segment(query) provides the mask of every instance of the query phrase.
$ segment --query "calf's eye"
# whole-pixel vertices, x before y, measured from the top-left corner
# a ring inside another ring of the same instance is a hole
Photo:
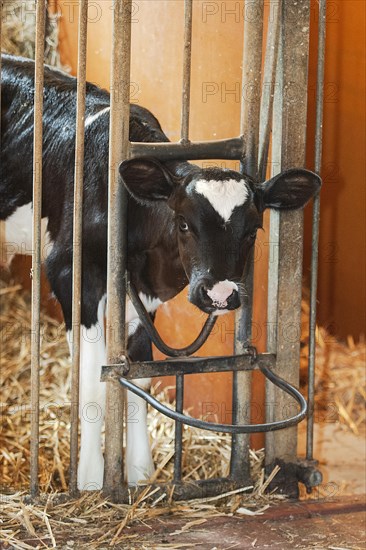
[[[179,221],[179,228],[181,232],[187,232],[189,229],[189,227],[185,219],[184,218],[180,218]]]

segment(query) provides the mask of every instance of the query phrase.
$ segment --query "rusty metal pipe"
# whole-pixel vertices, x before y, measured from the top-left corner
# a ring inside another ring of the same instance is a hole
[[[79,398],[80,354],[80,339],[82,288],[82,220],[83,198],[84,150],[85,118],[86,72],[87,25],[88,5],[88,0],[79,0],[78,54],[77,87],[76,130],[75,153],[74,186],[73,227],[73,261],[72,284],[72,365],[71,388],[71,404],[70,457],[70,482],[69,489],[72,496],[77,493],[78,432]]]
[[[274,351],[277,356],[276,373],[296,387],[299,382],[301,294],[302,283],[303,211],[299,210],[290,212],[281,212],[279,216],[273,216],[277,221],[270,235],[270,242],[278,242],[277,263],[271,263],[271,270],[277,281],[275,288],[269,288],[269,303],[272,308],[267,321],[276,327],[276,333],[272,339],[270,351]],[[288,0],[282,3],[282,14],[281,57],[278,74],[282,97],[276,109],[275,117],[281,128],[281,150],[276,150],[281,163],[282,170],[295,166],[304,166],[305,162],[309,37],[310,13],[310,0]],[[292,464],[297,460],[297,430],[293,427],[276,433],[266,435],[266,462],[269,468],[277,459]],[[275,388],[274,392],[267,384],[267,421],[277,420],[290,404],[286,396]],[[287,475],[286,485],[278,488],[295,498],[298,494],[298,481],[295,475]]]
[[[311,273],[310,290],[310,309],[309,332],[309,356],[308,371],[309,375],[308,386],[308,411],[307,428],[306,459],[313,460],[314,411],[315,383],[316,321],[317,303],[318,250],[319,242],[320,202],[319,193],[314,199],[313,204],[312,239]],[[324,83],[325,50],[326,28],[326,0],[319,0],[318,48],[317,86],[316,97],[316,118],[315,141],[315,171],[320,174],[322,161],[322,139],[323,117]]]
[[[245,20],[244,27],[242,85],[242,98],[240,124],[240,134],[244,136],[241,168],[243,172],[253,177],[257,176],[260,107],[259,99],[261,79],[262,48],[263,32],[263,0],[257,0],[250,3],[257,7],[256,13],[261,14],[253,21]],[[253,253],[247,261],[247,267],[245,275],[245,282],[246,296],[242,296],[243,306],[235,312],[235,333],[234,350],[236,354],[241,354],[250,345],[251,335],[253,297]],[[244,424],[250,421],[251,382],[252,377],[251,372],[233,372],[233,424]],[[234,434],[232,440],[230,476],[237,481],[244,482],[249,479],[249,456],[250,438],[248,434]],[[251,100],[253,89],[256,96],[255,101],[247,100],[249,93]]]
[[[34,126],[33,149],[33,195],[32,202],[33,206],[32,225],[32,267],[31,276],[32,280],[31,289],[32,296],[31,305],[31,418],[30,451],[30,489],[31,497],[36,497],[39,492],[38,476],[39,472],[39,397],[40,375],[40,312],[41,290],[41,229],[42,207],[42,155],[43,125],[42,121],[43,111],[44,61],[45,20],[46,6],[45,0],[38,0],[36,7],[35,65],[34,94]]]
[[[111,78],[111,96],[109,150],[108,235],[107,282],[107,359],[109,363],[120,362],[126,353],[126,324],[125,320],[126,306],[127,231],[127,192],[120,180],[118,169],[120,162],[129,157],[129,118],[130,112],[129,95],[131,40],[131,20],[132,4],[131,0],[120,0],[113,3],[113,40]],[[107,383],[107,394],[105,428],[105,456],[104,491],[115,500],[121,500],[126,490],[126,486],[123,481],[123,393],[118,383],[112,381]]]
[[[299,391],[277,375],[272,371],[259,363],[258,365],[261,372],[269,381],[295,400],[300,409],[289,418],[277,420],[270,423],[252,424],[225,424],[210,422],[192,417],[179,412],[177,407],[175,411],[159,401],[137,385],[123,377],[119,378],[121,384],[153,406],[157,410],[166,416],[174,420],[181,425],[183,423],[201,429],[226,433],[238,434],[267,432],[281,430],[286,427],[296,425],[306,416],[307,408],[307,404],[305,399]]]
[[[130,157],[153,157],[160,160],[188,160],[211,159],[223,159],[240,160],[243,156],[243,137],[237,137],[228,139],[203,142],[171,143],[161,142],[163,143],[156,143],[132,142],[130,148]]]
[[[191,67],[192,36],[192,12],[193,0],[185,0],[184,9],[184,41],[183,64],[183,75],[182,98],[181,129],[181,141],[187,143],[189,140],[189,126],[190,104]]]
[[[174,466],[174,482],[178,482],[181,481],[182,473],[182,446],[183,426],[182,422],[175,421],[175,443]],[[183,413],[184,393],[184,374],[178,374],[176,377],[176,411],[179,413]]]
[[[0,0],[0,43],[1,45],[2,27],[2,8],[3,0]],[[1,49],[0,51],[0,85],[1,83],[1,64],[2,58]],[[1,145],[1,116],[0,118],[0,147]],[[0,109],[1,107],[1,84],[0,86]],[[1,223],[0,225],[0,231],[1,229]],[[1,238],[1,233],[0,236]]]
[[[264,71],[262,87],[260,111],[259,147],[258,160],[258,181],[264,181],[266,177],[268,153],[269,152],[270,132],[272,120],[274,94],[275,88],[275,78],[278,53],[280,30],[281,0],[270,0],[270,12],[271,16],[269,16],[264,66]]]

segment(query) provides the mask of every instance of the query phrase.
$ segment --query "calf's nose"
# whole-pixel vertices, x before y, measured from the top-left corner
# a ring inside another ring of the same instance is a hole
[[[210,290],[207,290],[207,295],[211,298],[213,305],[220,308],[224,308],[228,305],[227,301],[234,291],[237,291],[238,289],[237,285],[234,282],[227,280],[216,283]]]

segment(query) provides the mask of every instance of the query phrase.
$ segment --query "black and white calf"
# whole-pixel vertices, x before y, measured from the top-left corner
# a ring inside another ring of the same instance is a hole
[[[158,306],[174,296],[189,283],[189,300],[205,313],[223,314],[240,306],[238,289],[248,252],[255,242],[256,233],[261,224],[261,214],[265,208],[293,209],[302,207],[320,188],[320,179],[316,174],[300,169],[289,170],[262,184],[256,184],[253,180],[234,171],[213,168],[201,169],[186,162],[161,163],[153,159],[135,159],[122,162],[120,173],[129,192],[128,217],[128,267],[132,281],[152,316]],[[106,285],[108,143],[109,129],[109,93],[89,83],[87,87],[85,130],[85,173],[83,219],[82,335],[80,384],[81,444],[78,478],[79,489],[101,488],[103,477],[103,457],[101,447],[101,434],[105,405],[105,384],[100,382],[101,365],[105,363],[104,316]],[[71,326],[72,227],[76,100],[76,79],[46,66],[44,94],[43,191],[42,212],[49,242],[46,269],[53,292],[61,304],[68,334]],[[32,162],[34,65],[32,61],[3,55],[2,67],[0,220],[6,220],[7,241],[23,244],[29,239],[32,193]],[[138,421],[128,425],[127,446],[127,479],[132,483],[147,478],[154,472],[147,432],[145,402],[133,395],[128,395],[138,413]],[[163,142],[168,141],[155,117],[143,107],[131,106],[130,141]],[[128,302],[129,341],[128,352],[132,360],[151,360],[151,345],[132,305]],[[98,410],[90,422],[84,412],[91,403]],[[151,380],[144,380],[146,388]]]

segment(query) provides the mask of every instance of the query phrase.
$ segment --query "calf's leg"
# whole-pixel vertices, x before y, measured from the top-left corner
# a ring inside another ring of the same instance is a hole
[[[101,490],[103,485],[104,461],[102,451],[102,440],[101,433],[105,416],[106,388],[105,383],[100,382],[101,366],[106,363],[105,337],[104,330],[104,311],[105,299],[101,299],[98,308],[98,319],[97,323],[88,328],[81,326],[80,357],[80,386],[79,405],[80,427],[80,451],[78,467],[78,490]]]
[[[127,410],[127,439],[126,462],[126,471],[127,479],[130,484],[136,484],[140,481],[144,481],[150,478],[154,472],[154,464],[152,458],[149,436],[147,428],[147,403],[143,399],[128,391],[127,396],[128,403]],[[129,339],[128,352],[129,356],[132,361],[147,361],[152,360],[152,352],[150,340],[144,328],[139,324],[136,329]],[[145,378],[132,381],[147,391],[150,387],[151,383],[151,378]]]
[[[104,322],[105,299],[99,270],[93,266],[84,266],[81,324],[80,359],[80,385],[79,406],[81,441],[78,469],[78,489],[83,490],[98,490],[102,488],[103,484],[104,464],[101,433],[105,414],[105,383],[100,382],[101,367],[106,361],[105,345]],[[68,341],[71,346],[71,266],[67,266],[57,269],[57,259],[53,253],[47,262],[48,276],[52,289],[61,305],[65,319]]]

